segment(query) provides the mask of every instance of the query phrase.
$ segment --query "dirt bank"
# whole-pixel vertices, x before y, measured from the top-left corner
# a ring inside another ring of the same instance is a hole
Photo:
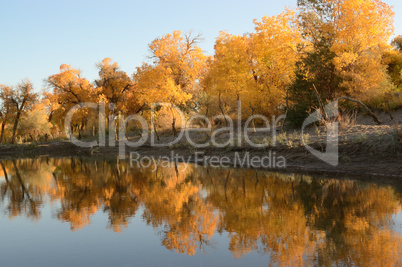
[[[319,151],[325,152],[326,146],[326,129],[322,127],[312,127],[303,132],[292,130],[284,132],[277,130],[274,142],[271,133],[262,132],[250,133],[250,139],[253,143],[268,146],[261,149],[249,144],[243,138],[240,146],[237,142],[222,148],[211,145],[201,149],[196,149],[190,145],[186,138],[182,138],[178,143],[169,146],[156,148],[151,145],[149,140],[140,147],[134,148],[126,147],[126,155],[135,152],[144,157],[152,157],[157,158],[174,156],[180,161],[194,162],[196,153],[204,158],[212,157],[227,158],[229,166],[238,167],[248,167],[239,165],[239,159],[243,160],[246,156],[250,159],[254,157],[262,158],[270,155],[277,158],[283,157],[286,161],[286,168],[275,168],[274,164],[267,169],[279,171],[347,175],[371,177],[389,177],[397,179],[402,178],[402,148],[396,128],[395,123],[402,125],[402,111],[393,112],[393,121],[387,113],[377,114],[384,124],[376,125],[370,117],[360,114],[356,122],[345,125],[340,124],[339,131],[339,164],[335,167],[328,164],[317,158],[306,149],[305,144]],[[119,154],[119,142],[113,147],[103,147],[81,148],[65,140],[56,140],[44,143],[14,145],[0,144],[0,160],[20,158],[31,158],[44,156],[59,157],[81,156],[86,157],[95,157],[116,160]],[[211,137],[203,133],[192,133],[190,135],[192,141],[196,143],[207,143],[211,142]],[[216,139],[219,143],[224,143],[230,140],[238,140],[236,133],[232,137],[229,132],[221,132]],[[175,139],[170,133],[165,133],[157,143],[167,144]],[[137,140],[141,137],[134,134],[127,139],[132,142]],[[201,165],[205,162],[196,162]]]
[[[256,148],[246,144],[239,146],[233,145],[222,148],[218,148],[211,146],[201,149],[195,149],[184,140],[168,147],[158,148],[152,147],[149,142],[138,148],[126,148],[126,153],[135,152],[144,157],[179,157],[179,161],[183,160],[193,162],[195,161],[195,153],[205,158],[211,157],[228,158],[229,165],[237,167],[252,167],[250,166],[240,166],[236,160],[240,159],[257,157],[262,158],[273,154],[277,159],[283,157],[286,161],[286,168],[272,166],[266,169],[280,171],[348,175],[355,175],[371,177],[392,177],[396,179],[402,178],[402,150],[395,127],[391,125],[357,125],[339,130],[339,165],[334,167],[318,159],[307,150],[300,139],[301,132],[293,131],[284,133],[278,132],[275,147],[269,142],[273,140],[268,140],[265,133],[257,133],[250,135],[253,142],[262,144],[266,143],[271,145],[265,148]],[[86,156],[110,159],[116,159],[119,153],[119,143],[114,147],[104,147],[84,148],[78,147],[67,141],[49,141],[51,142],[23,145],[0,145],[0,160],[19,158],[48,156],[55,157]],[[319,128],[311,128],[304,134],[304,138],[309,145],[315,149],[325,152],[325,140],[326,136],[325,129]],[[206,137],[200,133],[192,136],[193,140],[200,142],[205,142]],[[161,136],[159,143],[167,143],[175,139],[170,135]],[[229,138],[229,133],[223,133],[218,139],[223,142]],[[137,137],[130,137],[130,141],[135,141]],[[197,164],[205,164],[200,160]]]

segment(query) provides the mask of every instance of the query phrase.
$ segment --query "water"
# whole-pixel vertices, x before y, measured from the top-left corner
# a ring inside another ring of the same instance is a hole
[[[266,266],[270,264],[284,266],[329,265],[392,266],[401,265],[402,247],[402,214],[401,210],[402,188],[397,184],[385,184],[367,183],[351,180],[324,179],[302,175],[278,174],[252,170],[218,169],[182,164],[162,167],[132,168],[125,162],[118,163],[96,160],[42,158],[34,160],[3,161],[0,167],[0,266],[162,266]]]

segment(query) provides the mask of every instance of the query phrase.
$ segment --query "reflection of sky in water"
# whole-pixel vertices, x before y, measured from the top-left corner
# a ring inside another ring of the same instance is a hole
[[[392,222],[393,220],[394,224],[393,230],[397,232],[402,233],[402,211],[398,211],[400,212],[392,217]]]
[[[227,249],[229,245],[228,233],[216,234],[212,237],[213,248],[206,248],[206,254],[200,253],[190,257],[185,254],[178,254],[168,250],[160,245],[161,237],[156,230],[146,224],[142,218],[143,208],[140,208],[136,215],[130,220],[130,224],[121,234],[105,229],[108,219],[106,213],[98,212],[92,217],[90,225],[75,232],[70,231],[69,223],[62,223],[53,217],[56,206],[45,205],[42,210],[42,217],[37,223],[20,216],[10,221],[1,215],[0,220],[1,237],[0,248],[0,266],[78,266],[191,266],[210,266],[214,265],[225,266],[243,266],[251,263],[255,266],[266,266],[269,261],[269,257],[253,252],[240,259],[235,259],[232,253]]]
[[[7,180],[0,175],[0,266],[94,266],[125,266],[129,265],[150,266],[245,266],[267,266],[273,256],[279,261],[286,260],[301,251],[301,263],[323,264],[317,258],[328,263],[354,261],[362,266],[368,263],[381,265],[395,263],[402,254],[402,237],[394,232],[402,233],[402,214],[399,188],[346,180],[319,179],[306,176],[272,174],[247,170],[223,170],[189,166],[186,173],[176,173],[175,168],[158,170],[158,173],[128,169],[124,164],[116,169],[116,164],[59,160],[53,161],[27,161],[15,162],[20,174],[19,180],[11,162],[5,162],[10,187],[6,190]],[[69,215],[80,216],[80,210],[93,202],[95,207],[89,215],[89,222],[80,221]],[[28,218],[30,203],[27,198],[38,201],[39,217]],[[210,236],[201,242],[196,234],[207,234],[209,225],[202,222],[216,218],[216,224],[212,224]],[[188,256],[192,242],[186,243],[187,233],[193,233],[196,247],[195,256]],[[387,262],[387,252],[394,249],[396,259]],[[177,238],[183,244],[174,244],[175,238],[168,239],[172,235],[184,235],[184,239]],[[24,201],[25,205],[16,212],[18,201]],[[27,193],[21,198],[21,182]],[[14,198],[9,194],[12,186],[15,193]],[[125,225],[121,215],[129,222]],[[387,228],[393,232],[387,235]],[[166,239],[174,243],[165,243]]]

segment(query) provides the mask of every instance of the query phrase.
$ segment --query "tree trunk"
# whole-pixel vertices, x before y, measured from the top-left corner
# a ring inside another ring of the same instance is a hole
[[[400,145],[401,143],[402,145],[402,127],[399,127],[398,123],[395,124],[395,125],[397,132]]]
[[[253,133],[256,133],[256,129],[255,122],[254,118],[252,119]],[[249,102],[249,106],[251,110],[251,115],[253,118],[254,114],[254,109]]]
[[[360,101],[355,99],[353,99],[349,97],[344,96],[337,99],[338,100],[348,100],[352,102],[358,103],[367,113],[368,115],[372,117],[374,121],[378,124],[382,124],[382,123],[376,115],[364,104]]]
[[[172,128],[174,136],[175,138],[177,136],[177,132],[175,126],[176,119],[177,118],[173,117],[172,122]]]
[[[157,123],[153,123],[153,126],[155,134],[157,138],[157,141],[161,140],[160,139],[157,131],[156,124]]]
[[[287,88],[286,91],[286,110],[285,117],[282,123],[281,127],[281,131],[284,132],[284,128],[286,120],[288,115],[289,107],[289,88]]]
[[[320,95],[314,84],[313,83],[313,88],[317,98],[320,108],[320,109],[322,113],[322,115],[325,121],[327,121],[328,117],[326,113],[325,108]]]
[[[227,126],[228,126],[228,122],[226,118],[226,116],[222,107],[221,98],[221,94],[219,91],[218,100],[218,105],[221,112],[224,118],[226,125]]]
[[[176,126],[175,128],[176,118],[174,114],[174,110],[172,106],[170,109],[170,110],[172,117],[172,124],[171,124],[174,137],[178,136],[177,135]]]
[[[53,111],[51,111],[48,117],[48,122],[51,122],[53,117]]]
[[[69,139],[71,143],[73,137],[74,131],[74,126],[72,123],[69,128]]]
[[[394,119],[391,113],[392,110],[391,109],[389,101],[386,101],[387,106],[386,111],[389,115],[391,120],[395,120]]]
[[[17,111],[17,114],[15,119],[13,128],[12,137],[11,143],[13,144],[15,143],[16,133],[19,121],[21,115],[21,111]]]
[[[5,121],[3,121],[1,127],[0,142],[1,144],[3,141],[4,135],[5,125]]]

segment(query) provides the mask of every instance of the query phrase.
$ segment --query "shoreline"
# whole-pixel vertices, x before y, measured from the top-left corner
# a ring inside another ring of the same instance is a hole
[[[186,159],[185,163],[190,163],[205,166],[205,162],[197,162],[194,158],[195,153],[201,153],[206,156],[226,157],[231,161],[227,163],[231,168],[252,169],[276,172],[339,176],[357,177],[364,180],[378,180],[385,179],[398,180],[402,181],[402,156],[400,152],[383,151],[381,152],[358,150],[354,144],[346,144],[339,146],[339,165],[335,167],[331,166],[310,154],[305,147],[300,147],[290,148],[282,146],[265,149],[246,147],[236,147],[228,149],[207,148],[195,151],[185,146],[181,146],[173,148],[156,148],[146,145],[134,149],[130,148],[126,148],[126,156],[131,152],[137,153],[142,157],[151,157],[155,158],[168,157],[173,154]],[[77,157],[102,159],[107,160],[118,160],[118,147],[96,147],[95,149],[78,147],[68,141],[52,141],[44,143],[17,145],[0,145],[0,160],[9,160],[25,158],[52,157]],[[265,168],[261,167],[257,168],[237,166],[235,160],[236,155],[244,156],[247,152],[250,157],[263,157],[267,155],[267,151],[271,151],[279,156],[283,156],[286,160],[286,167],[282,168]],[[125,160],[131,160],[127,156]]]

